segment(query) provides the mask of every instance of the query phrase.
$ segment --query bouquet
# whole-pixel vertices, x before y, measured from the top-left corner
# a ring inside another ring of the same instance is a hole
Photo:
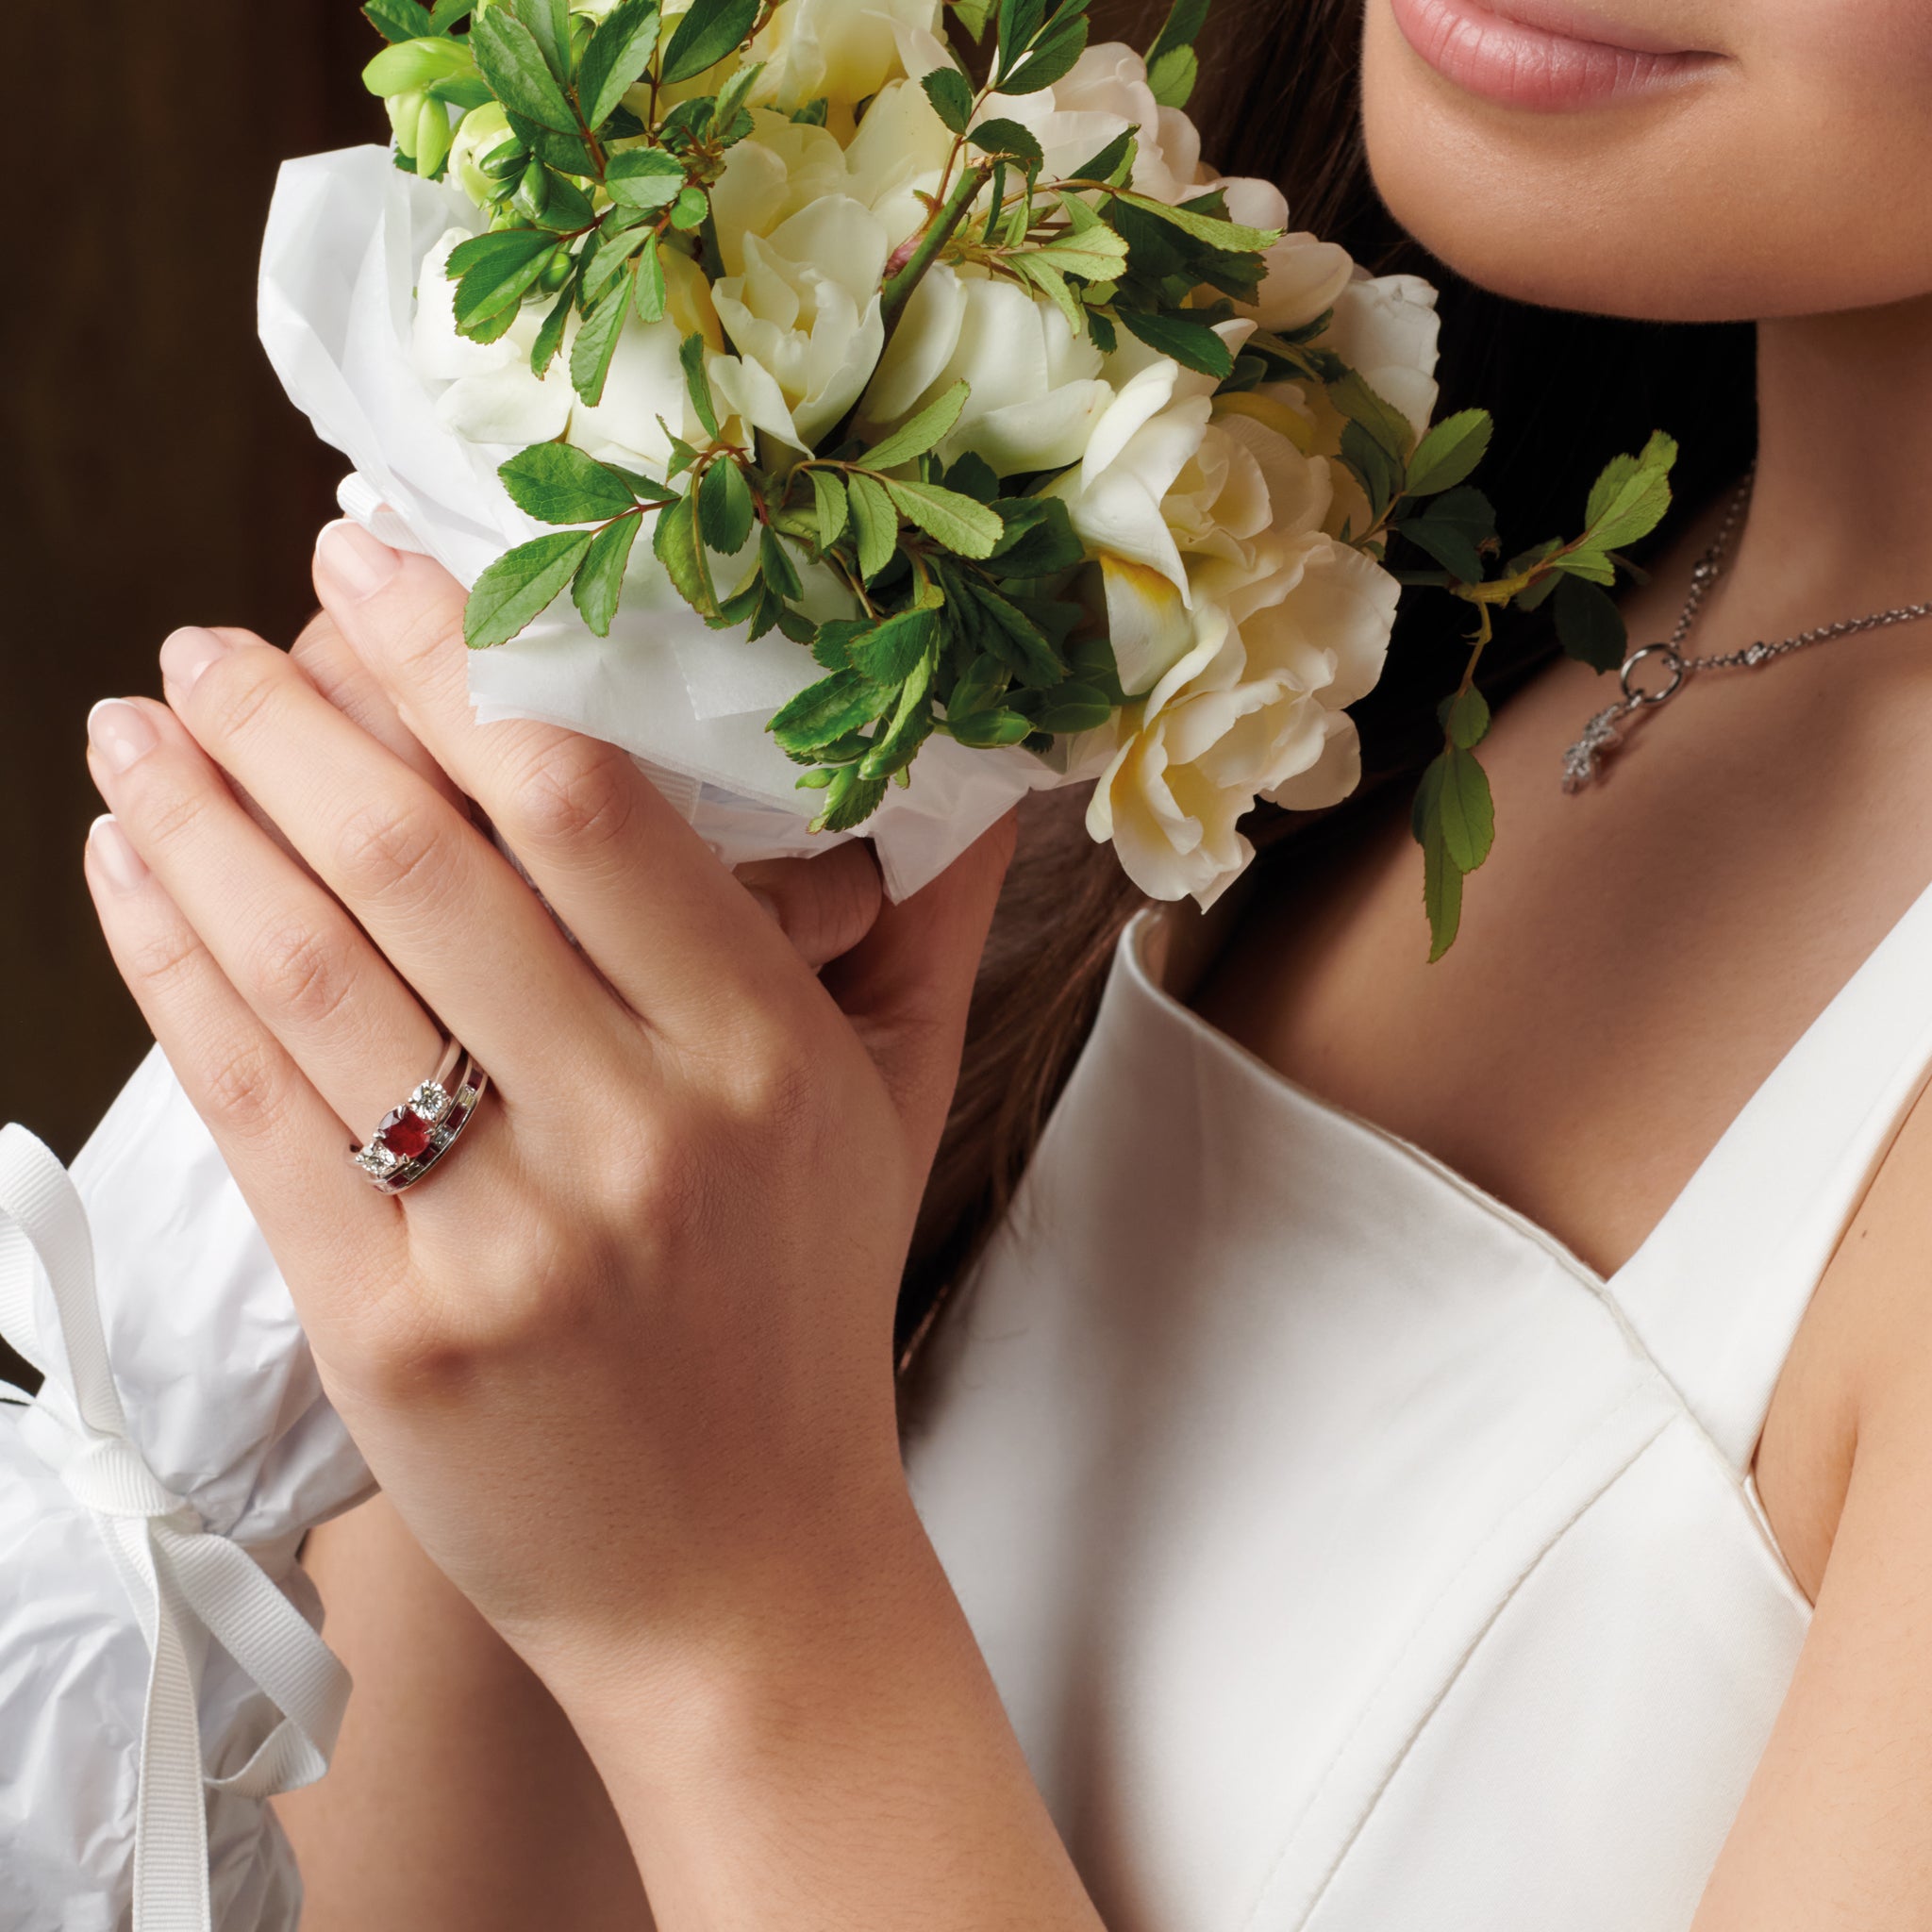
[[[385,217],[365,166],[330,193],[362,235],[381,223],[390,338],[382,370],[337,352],[369,420],[349,447],[368,481],[344,501],[449,564],[472,586],[466,625],[480,715],[541,715],[619,741],[644,758],[727,858],[792,851],[865,828],[895,895],[922,884],[1027,789],[1091,781],[1088,826],[1151,896],[1213,902],[1253,857],[1240,824],[1259,799],[1294,809],[1332,805],[1360,779],[1351,705],[1378,681],[1403,587],[1430,586],[1473,605],[1476,621],[1414,809],[1436,953],[1455,937],[1463,876],[1487,856],[1494,817],[1476,749],[1489,715],[1473,676],[1496,608],[1551,597],[1565,644],[1601,668],[1622,661],[1624,630],[1604,587],[1669,504],[1669,438],[1606,470],[1574,541],[1550,541],[1501,565],[1492,510],[1471,480],[1492,429],[1477,408],[1434,423],[1435,292],[1416,276],[1367,277],[1337,245],[1294,231],[1274,185],[1213,174],[1187,114],[1207,0],[1180,0],[1148,51],[1091,44],[1081,0],[374,0],[363,10],[390,42],[367,66],[415,200]],[[276,229],[315,231],[313,184],[285,181],[264,280],[264,335],[297,399],[308,399],[321,322],[313,296],[278,286]]]

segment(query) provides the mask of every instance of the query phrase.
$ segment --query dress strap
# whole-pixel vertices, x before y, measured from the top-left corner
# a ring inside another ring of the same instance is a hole
[[[1811,1296],[1900,1127],[1932,1073],[1932,885],[1928,885],[1756,1091],[1642,1245],[1609,1283],[1610,1293],[1637,1336],[1736,1469],[1749,1468],[1776,1381]]]

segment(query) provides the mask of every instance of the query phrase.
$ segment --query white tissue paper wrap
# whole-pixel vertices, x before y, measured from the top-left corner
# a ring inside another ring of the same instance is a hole
[[[321,1774],[347,1692],[346,1675],[317,1637],[322,1610],[293,1557],[302,1531],[369,1494],[374,1481],[323,1392],[283,1281],[215,1146],[157,1049],[125,1089],[66,1178],[53,1156],[18,1125],[0,1131],[0,1323],[13,1347],[47,1375],[37,1401],[0,1401],[0,1926],[8,1932],[295,1932],[300,1881],[264,1797]],[[206,1855],[196,1818],[206,1795]],[[139,1834],[142,1906],[135,1905]]]
[[[390,544],[428,553],[467,586],[498,556],[547,529],[516,508],[494,473],[515,448],[471,443],[436,420],[437,385],[419,377],[410,352],[416,275],[430,247],[452,226],[481,228],[480,215],[458,191],[397,171],[385,149],[368,145],[284,163],[270,213],[259,275],[259,336],[289,395],[356,468],[342,489],[343,510]],[[512,643],[472,655],[469,685],[479,720],[528,717],[564,725],[628,749],[725,862],[823,851],[835,837],[806,829],[819,798],[796,790],[797,772],[763,727],[777,708],[823,674],[804,649],[773,631],[760,640],[709,628],[672,590],[647,546],[640,543],[609,639],[595,639],[564,598]],[[1024,750],[970,750],[938,736],[923,746],[907,788],[894,787],[862,831],[874,842],[888,893],[901,899],[929,881],[1028,791],[1063,783],[1061,775]]]

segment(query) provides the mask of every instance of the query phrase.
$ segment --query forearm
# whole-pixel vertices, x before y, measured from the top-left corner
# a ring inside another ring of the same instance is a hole
[[[605,1669],[551,1674],[617,1806],[663,1932],[785,1924],[792,1932],[1008,1932],[1016,1926],[1091,1932],[1100,1923],[1055,1831],[963,1615],[908,1502],[858,1550],[832,1553],[782,1601],[768,1591],[714,1641],[683,1645],[675,1657],[641,1641],[633,1656]]]

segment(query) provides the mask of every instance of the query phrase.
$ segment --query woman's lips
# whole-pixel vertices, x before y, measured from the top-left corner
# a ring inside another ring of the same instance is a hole
[[[1453,83],[1478,96],[1510,106],[1547,110],[1593,107],[1673,85],[1714,64],[1721,57],[1587,17],[1555,0],[1505,0],[1507,11],[1468,0],[1391,0],[1397,25],[1414,51]]]

